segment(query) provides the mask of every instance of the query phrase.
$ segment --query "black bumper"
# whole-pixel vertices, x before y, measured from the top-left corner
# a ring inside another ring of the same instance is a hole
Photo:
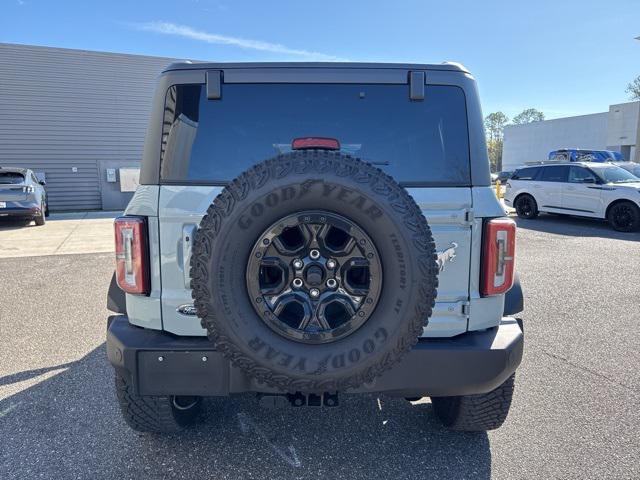
[[[32,218],[40,216],[40,206],[34,206],[32,207],[9,207],[0,209],[0,218]]]
[[[277,392],[272,389],[249,378],[240,370],[230,365],[205,337],[178,337],[168,333],[132,326],[125,315],[110,316],[107,338],[107,355],[114,367],[129,378],[139,395],[180,395],[221,396],[245,392]],[[421,339],[401,362],[370,384],[346,393],[382,392],[404,396],[445,396],[484,393],[492,390],[502,383],[516,370],[522,359],[524,337],[520,325],[515,319],[505,318],[499,327],[479,332],[471,332],[447,339]]]

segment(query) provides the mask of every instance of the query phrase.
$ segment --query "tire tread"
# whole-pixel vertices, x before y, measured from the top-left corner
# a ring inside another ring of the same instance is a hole
[[[450,397],[433,397],[432,401],[435,413],[445,426],[453,430],[464,431],[485,431],[499,428],[505,421],[511,405],[515,382],[515,372],[502,384],[492,391],[485,394]]]
[[[209,207],[196,233],[190,267],[192,295],[198,316],[209,337],[224,356],[252,377],[272,387],[287,391],[337,391],[357,387],[372,380],[391,368],[416,344],[432,312],[436,296],[438,268],[436,261],[435,243],[426,220],[413,198],[391,177],[378,168],[355,157],[337,152],[318,150],[308,150],[283,154],[253,166],[231,182]],[[418,266],[423,276],[418,290],[424,293],[417,299],[413,315],[405,332],[399,338],[391,351],[365,370],[346,378],[332,379],[294,379],[270,370],[249,357],[236,347],[225,334],[225,326],[212,301],[206,264],[212,252],[212,246],[224,220],[231,212],[238,200],[246,198],[250,189],[259,189],[271,179],[278,179],[290,174],[316,173],[321,174],[331,171],[338,176],[350,179],[362,185],[368,184],[370,193],[385,201],[402,216],[403,222],[413,235],[413,244],[419,251]]]
[[[171,433],[180,431],[184,426],[186,422],[181,422],[175,414],[171,397],[167,396],[141,396],[134,393],[129,382],[120,374],[116,373],[115,378],[115,383],[117,398],[122,415],[127,424],[133,429],[140,432]]]

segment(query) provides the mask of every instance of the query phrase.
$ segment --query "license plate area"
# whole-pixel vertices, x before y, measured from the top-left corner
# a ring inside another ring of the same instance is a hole
[[[4,201],[0,201],[0,208],[6,208],[6,202]]]
[[[138,391],[139,395],[192,395],[201,396],[224,395],[228,394],[229,374],[229,364],[220,353],[207,350],[203,351],[143,351],[138,353],[138,367],[137,378]]]

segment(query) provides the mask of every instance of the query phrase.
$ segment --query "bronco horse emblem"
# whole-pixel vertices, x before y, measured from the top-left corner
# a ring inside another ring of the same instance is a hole
[[[456,249],[458,246],[458,244],[454,242],[451,242],[450,246],[444,250],[437,252],[437,262],[440,273],[444,270],[446,263],[452,261],[456,256]]]

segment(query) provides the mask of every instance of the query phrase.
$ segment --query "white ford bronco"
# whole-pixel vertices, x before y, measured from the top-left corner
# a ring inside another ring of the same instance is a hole
[[[339,404],[339,395],[373,393],[409,398],[431,397],[434,413],[448,427],[459,430],[486,430],[500,427],[507,415],[523,350],[522,321],[514,317],[523,307],[522,293],[514,269],[515,227],[492,192],[480,104],[474,79],[461,65],[275,63],[253,64],[176,63],[169,66],[159,79],[142,159],[140,185],[122,217],[115,220],[116,270],[108,295],[108,358],[114,367],[117,396],[125,422],[138,431],[173,432],[197,420],[203,397],[255,392],[263,404],[332,407]]]

